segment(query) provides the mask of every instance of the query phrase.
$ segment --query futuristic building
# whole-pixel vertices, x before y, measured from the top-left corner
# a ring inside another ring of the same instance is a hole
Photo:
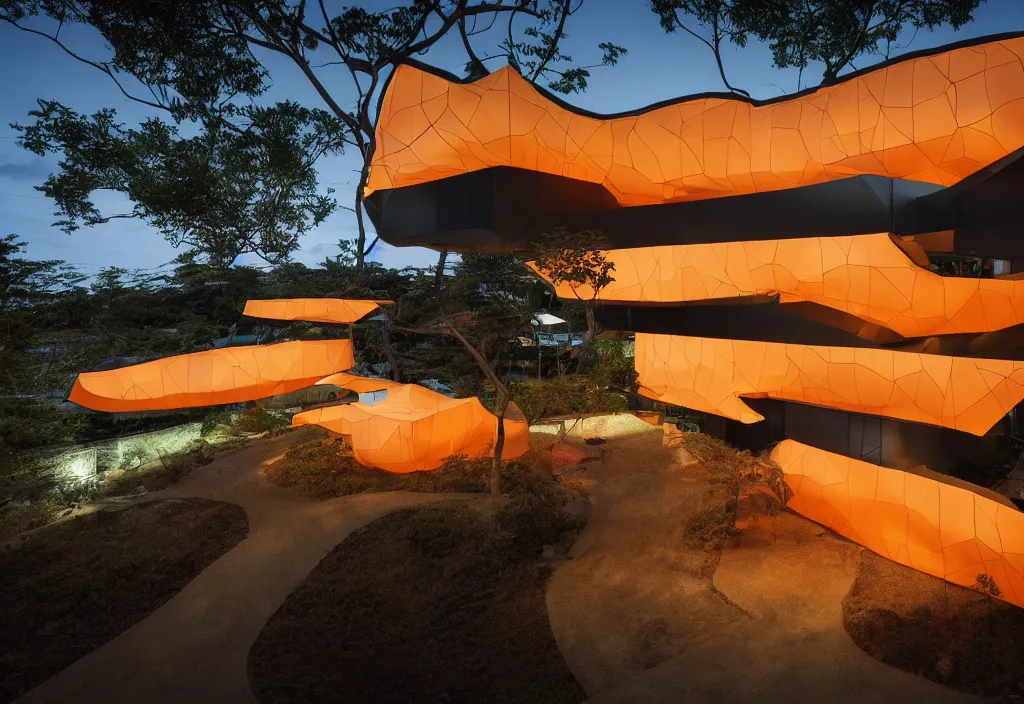
[[[771,446],[795,494],[790,507],[897,561],[968,586],[982,573],[993,575],[1007,600],[1024,606],[1024,516],[1009,500],[945,476],[994,461],[1007,449],[1024,389],[1024,35],[1000,35],[912,54],[842,77],[836,84],[762,102],[718,93],[679,98],[627,113],[600,115],[580,110],[531,85],[509,67],[471,83],[415,63],[394,71],[383,96],[366,196],[377,233],[388,243],[492,251],[521,249],[556,227],[600,230],[610,243],[615,282],[597,294],[604,328],[634,333],[641,394],[706,415],[706,428],[736,444],[759,449]]]

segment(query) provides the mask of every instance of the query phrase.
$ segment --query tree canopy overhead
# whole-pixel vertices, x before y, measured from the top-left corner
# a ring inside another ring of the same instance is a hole
[[[746,91],[732,86],[727,79],[721,56],[721,42],[730,42],[743,47],[751,37],[769,44],[776,67],[806,69],[812,61],[824,64],[822,85],[830,84],[861,55],[887,55],[904,28],[929,29],[946,24],[958,29],[972,20],[972,14],[983,0],[651,0],[650,5],[666,32],[681,30],[705,43],[714,53],[723,82],[729,90],[747,95]]]
[[[488,62],[502,61],[517,68],[527,79],[566,94],[585,89],[591,66],[581,65],[559,49],[569,21],[584,0],[417,0],[379,11],[352,6],[330,11],[323,0],[313,3],[302,0],[160,0],[130,4],[115,0],[0,0],[0,21],[53,42],[66,53],[106,74],[127,97],[163,114],[167,121],[155,119],[134,130],[117,124],[109,110],[87,118],[52,102],[40,105],[36,124],[21,128],[26,148],[64,153],[63,173],[49,179],[43,190],[55,198],[63,227],[104,222],[88,198],[89,188],[109,188],[127,195],[137,205],[131,215],[148,219],[177,244],[189,244],[200,254],[224,259],[234,251],[250,251],[273,261],[289,254],[302,232],[323,220],[334,206],[317,194],[315,164],[319,157],[354,147],[363,160],[352,203],[358,224],[357,270],[377,240],[367,243],[362,197],[375,144],[376,107],[385,78],[398,64],[427,52],[445,36],[457,34],[466,55],[469,76],[486,74]],[[301,73],[323,104],[301,107],[288,103],[253,108],[273,82],[281,58]],[[72,23],[95,28],[112,50],[106,58],[85,57],[61,39],[61,28]],[[161,177],[184,164],[189,185],[212,185],[201,199],[188,198],[185,186],[176,188]],[[625,49],[602,41],[597,65],[614,65]],[[202,133],[197,137],[181,136],[175,126],[186,122]],[[278,127],[274,154],[266,144],[272,126]],[[238,229],[221,234],[224,222],[240,219]],[[206,168],[196,163],[204,148],[212,155]],[[273,204],[257,213],[256,202],[266,200]],[[116,153],[116,165],[108,169],[106,158]]]

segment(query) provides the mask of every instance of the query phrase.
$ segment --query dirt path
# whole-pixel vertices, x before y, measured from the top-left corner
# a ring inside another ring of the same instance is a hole
[[[274,611],[325,555],[351,532],[395,509],[450,499],[467,500],[467,496],[399,492],[358,495],[320,502],[307,499],[295,491],[269,486],[259,476],[263,464],[282,453],[295,438],[291,433],[275,440],[262,442],[226,456],[188,476],[183,482],[158,494],[167,497],[200,497],[238,503],[249,513],[250,535],[200,574],[179,593],[144,620],[22,697],[18,702],[114,702],[158,704],[162,702],[218,703],[255,702],[247,678],[247,655],[252,644]]]
[[[765,518],[745,530],[738,544],[725,550],[718,565],[702,571],[683,539],[682,529],[706,489],[698,468],[673,468],[657,434],[616,442],[603,462],[592,470],[597,480],[593,515],[576,548],[575,558],[559,567],[549,585],[548,604],[553,630],[568,664],[594,702],[867,702],[926,701],[939,704],[978,700],[877,662],[854,645],[842,625],[841,601],[853,584],[861,548],[828,535],[819,526],[789,513],[774,520]]]
[[[706,554],[686,547],[683,526],[698,508],[707,487],[696,471],[673,466],[674,451],[661,448],[661,429],[642,435],[608,442],[604,460],[586,464],[585,476],[598,482],[590,497],[594,505],[588,524],[571,552],[572,559],[560,565],[549,583],[547,601],[553,631],[568,664],[588,694],[595,695],[643,673],[711,637],[722,627],[747,617],[710,589],[714,563]]]

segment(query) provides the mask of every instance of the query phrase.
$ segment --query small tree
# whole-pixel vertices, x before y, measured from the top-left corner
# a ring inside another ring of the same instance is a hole
[[[992,609],[993,599],[998,598],[1002,596],[1002,592],[993,576],[986,573],[978,573],[973,588],[985,595],[990,615]]]
[[[526,271],[522,261],[514,255],[485,255],[468,253],[463,255],[447,288],[439,298],[432,298],[436,305],[430,309],[420,309],[417,320],[410,324],[400,321],[394,329],[400,332],[421,335],[437,335],[455,339],[495,390],[494,412],[497,417],[497,432],[490,472],[489,482],[492,498],[499,500],[501,495],[501,471],[505,437],[505,419],[510,406],[511,396],[508,386],[499,372],[512,344],[527,327],[536,307],[535,294],[538,284]]]
[[[593,344],[596,334],[595,304],[601,290],[614,281],[612,274],[615,268],[601,249],[604,239],[602,232],[594,230],[572,232],[559,226],[550,233],[545,233],[537,247],[535,266],[549,278],[556,287],[562,284],[567,284],[576,298],[582,303],[586,315],[587,329],[584,345],[587,349]]]

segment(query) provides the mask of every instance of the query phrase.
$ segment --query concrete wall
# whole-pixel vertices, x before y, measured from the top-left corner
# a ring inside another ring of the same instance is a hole
[[[195,441],[201,438],[201,422],[187,424],[145,433],[57,449],[46,454],[54,461],[57,471],[82,479],[86,479],[100,472],[116,469],[130,469],[163,456],[184,451]]]

